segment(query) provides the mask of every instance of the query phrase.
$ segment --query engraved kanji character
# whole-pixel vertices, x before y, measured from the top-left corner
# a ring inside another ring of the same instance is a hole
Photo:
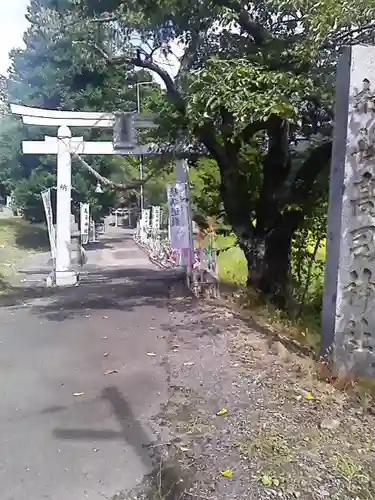
[[[348,302],[351,307],[360,309],[359,310],[363,313],[367,311],[370,305],[371,310],[374,305],[375,293],[375,283],[372,279],[372,272],[368,269],[364,267],[361,278],[355,270],[350,271],[350,274],[351,281],[343,288],[343,296],[348,299]]]
[[[355,350],[365,350],[369,352],[373,352],[374,343],[367,319],[364,317],[349,320],[345,327],[343,331],[344,337],[345,348],[352,352]]]
[[[356,156],[359,165],[363,164],[365,161],[373,158],[375,154],[374,135],[374,130],[369,131],[365,126],[359,130],[359,134],[356,143],[356,147],[352,153],[351,152],[352,156]]]
[[[370,111],[374,111],[374,99],[375,97],[373,92],[371,89],[371,85],[369,79],[365,78],[362,83],[362,89],[359,93],[354,96],[354,108],[356,112],[361,113],[367,113]]]
[[[375,260],[375,226],[366,226],[354,230],[350,232],[352,239],[352,245],[350,249],[356,259],[358,257],[363,257],[371,260]]]
[[[354,210],[354,215],[359,215],[358,211],[362,214],[366,215],[375,216],[375,180],[372,176],[370,172],[365,172],[360,180],[353,183],[357,192],[357,196],[351,200]]]

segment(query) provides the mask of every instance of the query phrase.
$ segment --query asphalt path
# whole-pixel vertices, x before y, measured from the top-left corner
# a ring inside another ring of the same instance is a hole
[[[168,293],[171,277],[151,264],[130,238],[118,230],[112,230],[108,237],[89,252],[88,269],[78,287],[52,292],[44,291],[31,296],[15,290],[13,300],[0,309],[0,480],[2,500],[102,500],[133,489],[153,467],[150,448],[165,437],[156,434],[154,419],[167,399],[167,380],[162,361],[166,351],[165,334],[169,324]],[[27,280],[29,288],[34,285],[31,270]],[[43,276],[43,268],[38,270],[39,276]]]

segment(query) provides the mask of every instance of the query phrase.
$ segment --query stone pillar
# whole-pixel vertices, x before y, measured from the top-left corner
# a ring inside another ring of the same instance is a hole
[[[335,127],[331,176],[326,273],[326,287],[323,308],[323,348],[324,354],[332,344],[334,364],[339,372],[367,378],[375,378],[375,47],[367,46],[355,46],[345,50],[339,64],[337,84]]]
[[[187,160],[183,159],[177,159],[176,161],[175,170],[176,178],[176,182],[188,183],[189,179],[189,169]]]
[[[56,286],[68,286],[75,285],[77,281],[76,273],[72,271],[70,267],[71,233],[71,158],[70,150],[71,142],[71,130],[66,126],[61,126],[58,130],[57,175],[57,199],[56,222],[56,258],[55,281]]]
[[[186,188],[186,193],[189,201],[189,168],[188,163],[186,159],[177,159],[175,167],[176,182],[185,184]],[[190,209],[190,205],[188,200],[187,205],[189,225],[189,238],[190,246],[189,253],[183,254],[183,252],[180,253],[180,260],[179,264],[184,267],[188,267],[189,261],[191,265],[194,259],[193,248],[193,242],[191,222],[192,219]]]

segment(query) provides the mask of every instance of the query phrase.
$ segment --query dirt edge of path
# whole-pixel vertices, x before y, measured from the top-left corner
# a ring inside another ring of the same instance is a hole
[[[163,362],[168,374],[169,400],[153,424],[157,427],[169,429],[170,441],[153,449],[155,469],[138,490],[122,497],[127,500],[185,500],[190,499],[213,500],[264,500],[269,498],[318,500],[329,499],[375,500],[375,445],[372,431],[375,421],[372,397],[368,393],[359,398],[336,389],[331,385],[317,379],[314,361],[302,354],[288,351],[280,342],[270,342],[270,338],[246,325],[238,314],[222,303],[200,302],[188,295],[182,284],[174,284],[171,290],[169,309],[170,330],[167,338],[169,351]],[[120,496],[111,500],[123,500]]]

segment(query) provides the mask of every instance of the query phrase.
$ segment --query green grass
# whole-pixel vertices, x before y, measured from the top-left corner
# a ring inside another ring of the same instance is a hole
[[[237,246],[235,246],[236,240],[235,236],[224,236],[218,235],[216,239],[216,245],[218,249],[222,249],[229,248],[229,249],[220,253],[218,258],[220,279],[222,282],[241,287],[246,284],[247,272],[247,265],[245,257],[242,250]],[[326,244],[325,240],[320,247],[317,254],[317,261],[325,262]],[[308,249],[312,253],[314,249],[312,246]]]
[[[237,246],[235,246],[236,240],[235,236],[227,236],[227,237],[219,235],[216,240],[217,249],[224,249],[229,247],[233,247],[225,251],[219,253],[218,261],[220,282],[241,287],[246,284],[247,274],[247,265],[245,257],[242,250]]]
[[[326,239],[324,239],[321,244],[318,250],[317,255],[317,260],[320,261],[325,261],[326,257]],[[314,249],[312,246],[309,246],[309,251],[313,253]]]
[[[41,224],[32,224],[19,218],[5,218],[0,220],[0,293],[6,292],[10,287],[16,275],[18,264],[24,260],[31,254],[48,249],[49,248],[47,232],[45,225]]]
[[[301,343],[307,345],[314,350],[319,349],[320,337],[320,317],[321,293],[324,279],[322,266],[314,263],[309,292],[306,303],[302,307],[297,305],[296,310],[285,312],[278,311],[273,307],[266,303],[254,292],[249,289],[241,300],[242,306],[249,310],[256,315],[261,324],[267,325],[272,324],[274,328]],[[247,276],[247,265],[245,257],[241,249],[235,245],[236,240],[235,236],[218,236],[216,240],[217,249],[231,248],[220,253],[218,258],[220,282],[224,284],[240,288],[245,288]],[[319,249],[317,255],[317,261],[324,262],[325,258],[325,241]],[[312,254],[314,250],[312,246],[309,250]]]

